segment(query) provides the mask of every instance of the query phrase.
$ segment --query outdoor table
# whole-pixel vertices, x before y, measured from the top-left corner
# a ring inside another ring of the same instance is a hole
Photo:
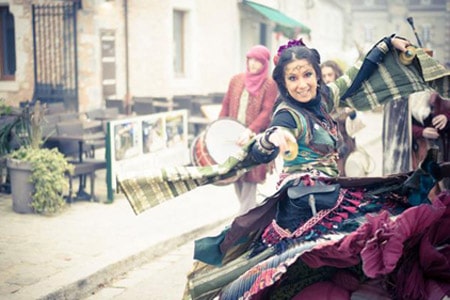
[[[156,112],[165,111],[171,111],[175,108],[179,106],[177,105],[179,104],[167,101],[161,101],[153,100],[152,102],[154,109],[155,107]]]
[[[98,132],[94,133],[88,133],[80,135],[55,135],[48,137],[48,140],[58,142],[68,142],[66,141],[78,142],[78,161],[73,164],[79,163],[81,167],[85,170],[83,173],[87,173],[91,172],[91,173],[95,171],[95,167],[94,163],[89,169],[88,163],[85,163],[83,156],[83,145],[87,142],[101,139],[105,139],[105,134],[102,132]],[[95,196],[87,193],[84,188],[82,181],[82,175],[80,175],[79,189],[77,193],[77,199],[84,199],[89,200]]]
[[[93,133],[89,133],[80,135],[53,135],[48,137],[47,140],[59,142],[70,141],[74,142],[78,142],[78,156],[79,162],[83,162],[83,146],[85,142],[92,141],[101,139],[105,139],[105,134],[102,132],[97,132]]]

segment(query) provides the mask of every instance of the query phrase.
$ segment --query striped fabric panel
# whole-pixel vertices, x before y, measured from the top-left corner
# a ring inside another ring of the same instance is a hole
[[[400,62],[397,51],[391,51],[386,54],[383,63],[379,64],[378,68],[362,85],[351,97],[346,99],[346,105],[361,111],[371,110],[384,104],[389,101],[399,99],[412,93],[429,89],[434,89],[442,96],[446,98],[450,98],[450,70],[446,69],[435,60],[426,54],[423,49],[417,48],[417,58],[412,65],[404,65]],[[338,79],[335,83],[329,84],[333,100],[333,106],[342,105],[338,100],[350,86],[361,66],[360,61],[348,70],[344,76]]]
[[[250,299],[255,295],[267,288],[276,284],[288,270],[295,263],[301,270],[302,280],[299,280],[303,288],[311,284],[328,278],[330,274],[321,273],[320,269],[310,268],[299,258],[304,254],[323,244],[327,244],[342,239],[344,235],[340,234],[329,234],[315,241],[305,241],[295,245],[279,255],[274,255],[263,261],[239,276],[239,278],[223,288],[220,299],[224,300],[245,299]]]
[[[418,48],[416,52],[420,63],[420,67],[422,71],[424,77],[427,82],[429,82],[440,79],[444,77],[445,74],[447,78],[447,85],[450,74],[450,70],[445,68],[444,66],[436,62],[433,58],[426,54],[425,50]],[[443,97],[449,97],[447,93],[447,96]],[[447,91],[448,92],[448,88]]]
[[[189,292],[192,299],[214,299],[207,297],[211,294],[218,294],[223,287],[232,282],[248,270],[252,268],[256,265],[267,259],[274,254],[274,249],[268,247],[266,250],[257,255],[250,258],[250,251],[247,252],[239,257],[220,267],[213,266],[204,264],[200,262],[195,265],[195,269],[188,275]]]
[[[357,110],[371,110],[389,101],[399,99],[404,96],[420,91],[427,90],[431,88],[436,89],[443,97],[450,98],[450,91],[449,87],[450,77],[450,70],[447,70],[430,57],[424,53],[423,49],[417,49],[417,60],[412,64],[407,66],[402,64],[399,59],[397,51],[390,51],[386,56],[383,64],[380,64],[378,68],[370,78],[363,83],[362,87],[351,97],[350,101]]]
[[[255,138],[242,148],[241,152],[229,158],[226,162],[221,165],[216,165],[200,167],[188,166],[169,167],[155,171],[151,171],[130,177],[117,177],[118,186],[126,197],[136,215],[141,213],[166,201],[174,198],[200,186],[212,183],[216,183],[244,173],[256,166],[248,155],[248,150],[254,142]]]
[[[126,197],[130,204],[135,214],[138,215],[148,209],[158,205],[167,200],[174,198],[195,188],[205,183],[205,179],[193,179],[188,171],[182,171],[179,169],[181,172],[177,175],[180,179],[178,180],[174,179],[172,174],[164,174],[164,172],[159,176],[144,176],[133,178],[118,180],[119,187]]]
[[[428,88],[425,82],[423,82],[417,69],[405,66],[401,64],[396,53],[392,51],[387,54],[385,58],[384,64],[380,65],[368,80],[364,81],[362,85],[351,98],[352,103],[357,110],[371,110],[383,104],[388,101],[399,99],[403,95],[407,95],[414,92]]]

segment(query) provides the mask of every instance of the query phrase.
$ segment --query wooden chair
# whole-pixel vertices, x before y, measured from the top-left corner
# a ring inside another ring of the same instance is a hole
[[[93,109],[85,112],[87,118],[91,120],[97,120],[101,119],[104,113],[104,109],[102,108],[96,108],[98,109]]]
[[[225,93],[221,92],[217,92],[213,93],[209,93],[208,96],[210,96],[212,98],[212,102],[215,104],[222,104],[224,96],[225,96]]]
[[[163,112],[171,111],[175,105],[172,103],[171,99],[169,99],[165,97],[153,97],[152,100],[153,106],[156,113]]]
[[[73,178],[79,178],[80,183],[76,198],[77,199],[83,198],[84,199],[89,199],[92,201],[96,201],[98,200],[95,194],[95,173],[97,169],[106,169],[106,161],[104,162],[92,163],[94,162],[86,162],[70,161],[73,166],[74,164],[74,170],[72,174],[66,174],[69,178],[69,192],[68,201],[69,203],[73,202]],[[84,192],[86,175],[90,180],[90,194],[87,194]]]
[[[213,103],[212,97],[204,95],[196,95],[192,100],[192,104],[191,115],[194,116],[202,116],[202,114],[201,107],[204,105],[214,104]]]
[[[56,126],[58,136],[59,135],[80,136],[84,133],[81,121],[75,120],[77,121],[70,121],[58,122]],[[79,154],[79,143],[76,141],[59,141],[59,151],[63,153],[67,157],[77,158]],[[85,148],[88,146],[84,145],[82,151],[84,155],[89,156],[87,154],[90,149]]]
[[[82,153],[80,153],[80,148],[79,141],[59,141],[59,151],[65,155],[74,166],[74,172],[70,177],[70,192],[69,201],[72,201],[72,179],[78,177],[80,181],[80,185],[77,198],[80,198],[83,194],[86,183],[86,175],[90,178],[90,200],[96,200],[95,193],[95,173],[97,170],[106,168],[106,160],[98,160],[91,158],[92,156],[88,154],[86,159],[84,156],[86,152],[92,149],[92,145],[95,141],[86,140],[88,141],[83,142]],[[57,129],[58,135],[77,136],[83,136],[84,132],[82,121],[76,120],[78,121],[60,122],[57,125]]]
[[[192,101],[194,97],[195,96],[189,95],[176,95],[178,96],[173,96],[172,101],[177,107],[177,109],[186,109],[188,112],[188,116],[192,110],[193,106]]]
[[[117,108],[118,112],[118,114],[126,114],[124,102],[122,99],[105,99],[105,105],[106,109],[111,108]]]
[[[137,115],[144,115],[153,114],[156,112],[155,111],[152,100],[153,101],[151,97],[139,97],[134,96],[132,99],[133,106],[132,111],[133,112]]]
[[[120,113],[119,108],[115,107],[108,107],[110,108],[105,108],[103,112],[103,117],[102,115],[103,120],[113,120],[118,118]]]

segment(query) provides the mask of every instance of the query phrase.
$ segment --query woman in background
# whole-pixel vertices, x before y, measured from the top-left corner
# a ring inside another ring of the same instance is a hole
[[[343,75],[343,71],[335,61],[331,60],[327,60],[321,64],[322,80],[327,84],[333,82],[338,78]]]
[[[219,118],[231,118],[245,125],[246,129],[240,137],[237,143],[241,146],[245,144],[255,135],[265,130],[269,124],[275,100],[278,92],[276,84],[270,76],[270,51],[264,46],[260,45],[256,45],[247,52],[246,59],[246,70],[232,77],[229,83],[228,89],[223,100]],[[265,181],[269,166],[261,165],[246,173],[236,181],[234,183],[235,190],[240,204],[239,214],[243,214],[252,208],[256,206],[257,185]]]

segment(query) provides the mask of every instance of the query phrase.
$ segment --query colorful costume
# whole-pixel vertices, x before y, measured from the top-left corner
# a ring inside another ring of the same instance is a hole
[[[211,299],[217,296],[221,299],[337,299],[349,299],[352,293],[361,292],[364,286],[377,280],[377,293],[398,299],[426,299],[443,296],[450,293],[450,262],[449,229],[440,228],[439,222],[449,222],[450,193],[446,192],[435,199],[428,199],[426,195],[443,174],[436,171],[436,164],[431,155],[415,173],[395,177],[345,180],[338,177],[337,160],[337,128],[327,113],[338,105],[349,105],[359,110],[371,108],[388,100],[387,96],[381,98],[376,91],[387,94],[386,89],[372,89],[386,84],[390,93],[405,87],[391,88],[397,82],[385,75],[384,64],[374,65],[396,53],[382,40],[368,55],[360,70],[356,67],[349,70],[346,75],[330,85],[327,92],[306,103],[300,103],[286,95],[275,111],[271,125],[264,135],[259,135],[249,148],[247,156],[257,163],[267,163],[279,155],[278,150],[266,137],[276,130],[289,130],[297,140],[298,154],[293,160],[285,161],[277,193],[267,199],[262,205],[235,219],[233,223],[218,236],[197,240],[194,258],[198,261],[194,270],[188,277],[188,288],[191,299]],[[415,264],[407,259],[419,255],[423,260]],[[429,220],[413,226],[408,220]],[[430,267],[440,260],[446,267]],[[405,269],[416,268],[411,274],[405,274]],[[427,238],[436,234],[440,237],[431,241]],[[323,298],[323,291],[330,293],[330,298]],[[423,288],[408,284],[412,280]],[[418,249],[419,245],[426,245],[427,249]],[[388,286],[393,281],[396,286]],[[378,71],[382,78],[376,76]]]
[[[450,176],[450,166],[440,168],[436,163],[432,151],[416,172],[376,178],[354,178],[336,177],[338,171],[333,157],[336,153],[334,133],[335,127],[326,114],[336,106],[347,105],[358,110],[368,110],[411,93],[432,88],[445,97],[450,97],[450,73],[419,49],[414,63],[406,66],[399,61],[397,52],[385,39],[370,51],[363,63],[356,64],[344,77],[329,85],[328,94],[311,101],[314,107],[301,107],[302,113],[296,113],[295,104],[288,101],[278,107],[272,122],[290,130],[298,140],[311,147],[298,149],[297,165],[287,163],[282,174],[278,191],[259,206],[236,218],[220,235],[196,240],[194,257],[197,261],[194,270],[189,274],[185,298],[190,299],[316,299],[349,299],[352,294],[367,298],[376,294],[400,299],[438,299],[450,294],[450,220],[450,195],[448,190],[432,200],[427,198],[428,190],[444,176]],[[277,156],[277,149],[268,144],[264,134],[260,134],[222,165],[199,168],[182,167],[165,169],[137,178],[118,178],[119,183],[136,214],[198,186],[215,182],[246,171],[259,164],[269,162]],[[305,114],[313,114],[314,118],[306,120]],[[325,298],[328,292],[333,297]]]

